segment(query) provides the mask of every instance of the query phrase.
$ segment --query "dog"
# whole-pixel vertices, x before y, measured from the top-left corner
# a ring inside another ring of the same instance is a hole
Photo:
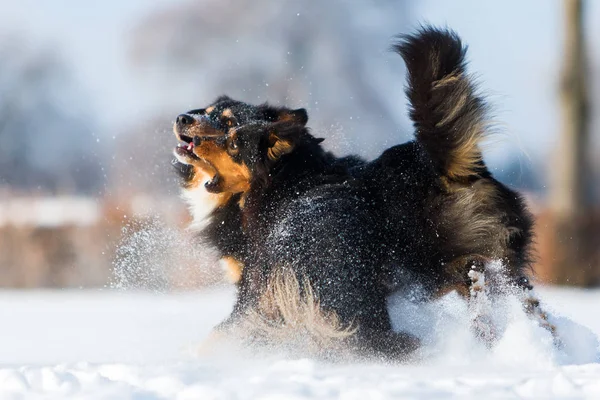
[[[539,307],[539,302],[527,294],[532,288],[527,275],[532,259],[532,219],[521,196],[494,179],[482,160],[479,145],[488,133],[487,106],[465,68],[466,48],[455,33],[424,26],[417,34],[400,37],[393,49],[404,58],[408,71],[407,93],[415,129],[415,140],[388,149],[376,160],[368,162],[355,157],[339,159],[321,149],[318,140],[304,130],[308,118],[305,110],[299,111],[265,105],[255,106],[239,103],[239,109],[210,107],[200,112],[188,112],[176,120],[175,133],[188,145],[176,150],[180,163],[203,172],[207,178],[205,190],[222,199],[214,202],[213,221],[221,221],[215,226],[223,226],[221,247],[235,255],[242,265],[253,265],[247,273],[241,268],[237,313],[261,302],[260,298],[269,292],[270,272],[257,277],[257,258],[279,266],[284,260],[295,265],[288,254],[275,254],[282,259],[277,261],[263,241],[279,229],[286,232],[273,214],[261,225],[248,216],[252,210],[267,207],[251,196],[257,189],[255,165],[247,161],[240,170],[240,157],[218,150],[247,137],[262,137],[256,145],[274,144],[261,151],[271,152],[286,171],[299,169],[318,180],[324,175],[360,186],[357,207],[378,222],[368,241],[362,242],[377,265],[370,264],[370,273],[362,276],[375,290],[377,301],[399,288],[407,278],[423,287],[430,298],[455,289],[466,297],[474,297],[480,290],[487,262],[500,259],[507,270],[502,285],[514,286],[523,292],[526,309],[552,331]],[[290,162],[296,159],[297,144],[294,140],[273,142],[263,137],[281,129],[289,137],[311,138],[312,153],[303,154],[308,159],[316,157],[323,166],[322,170],[303,169],[306,165]],[[302,274],[283,274],[291,287],[314,286],[312,279],[319,279],[298,267]],[[218,166],[219,161],[207,162],[207,146],[231,164]],[[331,244],[327,231],[313,232],[313,237]],[[399,353],[405,354],[411,341],[402,336]],[[186,126],[190,124],[196,126],[206,126],[208,130],[195,133]],[[333,314],[340,313],[343,324],[349,323],[346,311],[334,309]],[[217,218],[222,212],[230,217],[231,226]],[[493,341],[493,334],[478,332],[486,341]],[[300,258],[322,265],[305,254],[295,254]],[[271,183],[270,173],[257,175]],[[344,268],[332,267],[336,274],[343,274]],[[384,338],[388,328],[376,330]],[[299,234],[297,244],[309,239]],[[220,183],[234,180],[233,175],[241,180],[237,183]],[[333,247],[319,248],[326,255]],[[338,211],[331,207],[326,210],[336,216]],[[385,326],[384,319],[377,317],[379,326]],[[366,223],[361,229],[368,231],[372,225]],[[272,275],[279,278],[283,272],[278,270]],[[283,191],[290,197],[288,201],[298,195]],[[341,191],[339,197],[351,196]],[[236,243],[235,250],[226,248]],[[341,287],[338,296],[345,296]]]

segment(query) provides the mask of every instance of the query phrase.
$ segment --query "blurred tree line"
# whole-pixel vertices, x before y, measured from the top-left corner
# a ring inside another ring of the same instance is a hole
[[[50,193],[73,192],[93,194],[102,186],[102,173],[100,161],[105,155],[94,134],[97,130],[96,119],[89,107],[90,100],[78,86],[76,81],[57,49],[51,46],[32,42],[28,37],[14,35],[0,37],[0,186],[7,186],[17,191]]]
[[[406,116],[402,72],[405,68],[400,58],[387,52],[392,35],[414,29],[417,21],[412,17],[410,1],[383,0],[378,2],[333,0],[328,2],[206,0],[171,4],[135,22],[128,41],[129,60],[140,85],[140,95],[156,98],[155,107],[122,122],[112,136],[116,139],[107,144],[107,133],[102,131],[102,118],[57,48],[21,36],[0,37],[0,186],[16,192],[75,193],[103,196],[110,206],[110,230],[115,228],[129,212],[122,204],[141,193],[174,198],[177,192],[176,179],[169,164],[174,140],[171,131],[172,118],[182,111],[202,106],[222,94],[253,103],[269,102],[309,108],[310,128],[327,139],[324,145],[338,154],[360,151],[362,156],[375,157],[383,148],[408,140],[413,135]],[[582,0],[565,0],[565,68],[560,90],[564,114],[563,139],[549,171],[515,159],[495,174],[501,181],[542,194],[546,180],[551,183],[550,197],[535,210],[539,217],[537,228],[541,257],[536,268],[544,281],[582,285],[600,285],[600,213],[597,206],[599,162],[590,157],[593,145],[591,105],[598,97],[600,85],[585,76],[598,71],[586,63]],[[39,246],[59,249],[59,245],[46,246],[45,232]],[[100,230],[90,235],[89,243],[97,241]],[[72,256],[73,264],[87,262]],[[57,258],[56,265],[65,264],[62,256]],[[186,206],[177,202],[182,214]]]
[[[132,60],[148,77],[164,84],[163,90],[181,94],[182,103],[173,102],[171,117],[182,110],[204,105],[222,92],[251,103],[266,101],[309,108],[310,127],[329,139],[324,143],[342,155],[362,148],[364,156],[375,156],[383,148],[410,138],[411,130],[399,116],[404,113],[403,81],[399,73],[404,68],[398,57],[383,57],[387,48],[373,46],[378,43],[388,43],[393,34],[414,27],[407,16],[411,3],[394,1],[370,2],[305,2],[260,0],[256,2],[206,0],[202,3],[190,2],[170,7],[152,15],[139,25],[132,39]],[[564,123],[556,162],[545,173],[517,158],[495,174],[504,182],[542,194],[546,183],[550,185],[550,196],[538,211],[541,217],[537,227],[537,233],[543,248],[539,268],[548,282],[582,285],[600,285],[600,217],[594,195],[599,189],[594,179],[591,138],[589,78],[583,31],[583,0],[564,0],[565,29],[564,72],[560,84]],[[331,126],[332,121],[343,121],[342,126]]]

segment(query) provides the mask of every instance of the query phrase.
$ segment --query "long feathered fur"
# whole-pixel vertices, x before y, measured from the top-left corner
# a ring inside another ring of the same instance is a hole
[[[298,279],[292,270],[285,268],[277,268],[272,272],[265,289],[255,305],[245,312],[236,324],[227,324],[216,330],[217,334],[209,339],[217,342],[237,337],[242,343],[258,348],[264,347],[292,354],[308,354],[315,357],[341,359],[350,356],[351,346],[355,344],[355,334],[359,328],[355,324],[345,325],[334,311],[323,310],[318,295],[307,278]]]
[[[440,174],[452,180],[460,181],[470,176],[476,175],[481,167],[481,152],[478,144],[486,134],[488,109],[483,98],[477,94],[477,89],[473,80],[466,72],[466,48],[454,31],[437,29],[432,27],[424,27],[414,34],[399,36],[398,40],[393,46],[393,50],[403,57],[408,71],[406,92],[410,105],[410,115],[416,130],[416,139],[427,151]]]

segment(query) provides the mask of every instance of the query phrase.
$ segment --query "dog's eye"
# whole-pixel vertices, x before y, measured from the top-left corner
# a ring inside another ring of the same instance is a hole
[[[228,127],[232,127],[237,125],[237,120],[236,122],[235,118],[226,118],[225,117],[224,122],[227,126]]]
[[[230,153],[237,153],[238,149],[238,144],[236,139],[230,139],[228,143],[228,149]]]

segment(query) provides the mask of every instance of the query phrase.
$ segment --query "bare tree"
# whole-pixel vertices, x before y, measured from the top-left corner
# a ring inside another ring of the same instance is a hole
[[[591,242],[593,238],[589,229],[591,213],[590,200],[590,167],[588,154],[589,142],[589,103],[587,89],[588,83],[586,45],[584,34],[583,20],[584,0],[564,0],[565,29],[563,74],[561,84],[561,99],[563,123],[556,163],[553,169],[555,179],[551,194],[551,206],[554,217],[554,238],[555,252],[553,274],[558,282],[582,285],[597,284],[598,274],[592,261],[593,246]]]

